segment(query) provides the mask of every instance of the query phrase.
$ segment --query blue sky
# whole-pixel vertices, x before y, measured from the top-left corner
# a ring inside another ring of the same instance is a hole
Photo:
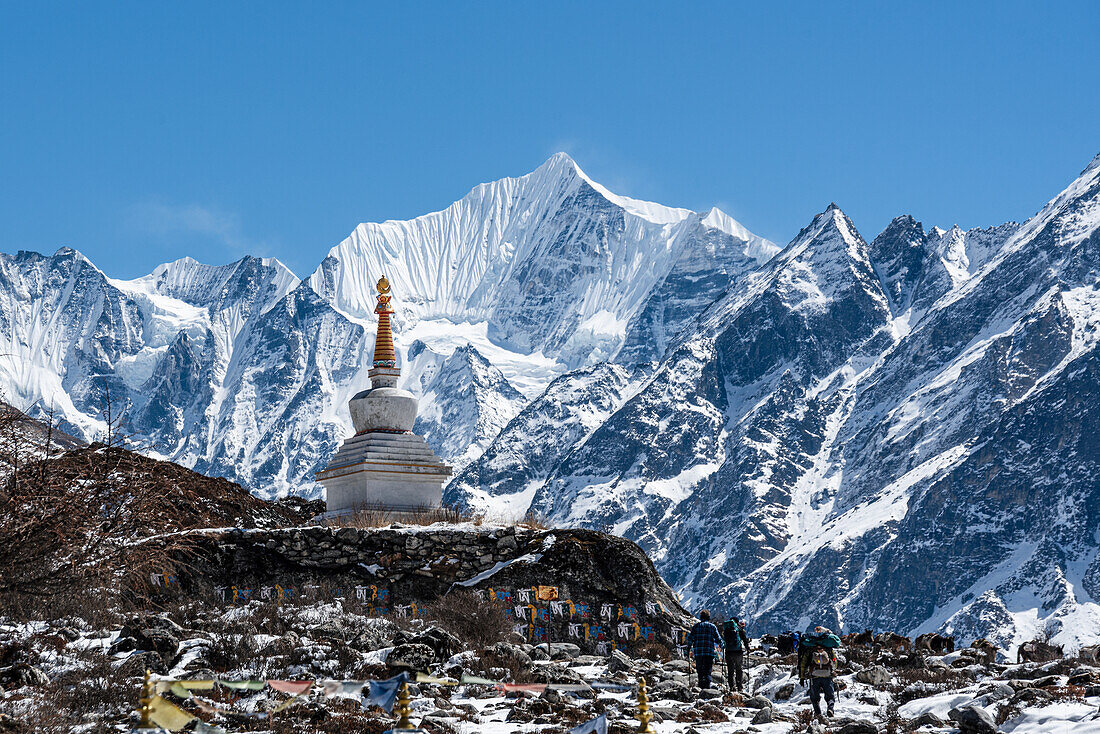
[[[0,251],[80,249],[111,275],[130,278],[183,255],[218,264],[249,254],[278,257],[303,276],[360,221],[408,218],[447,206],[480,182],[531,171],[556,150],[567,150],[592,177],[618,193],[702,211],[716,204],[756,232],[783,244],[831,201],[839,203],[869,240],[895,215],[909,212],[928,225],[982,226],[1030,216],[1100,152],[1100,4],[1094,3],[404,3],[143,3],[4,3],[0,13]]]

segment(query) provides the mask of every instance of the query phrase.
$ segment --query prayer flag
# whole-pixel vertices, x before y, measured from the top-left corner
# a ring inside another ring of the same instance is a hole
[[[336,680],[328,679],[319,682],[326,697],[337,697],[352,698],[358,700],[366,684],[366,681],[342,680]]]
[[[424,673],[416,672],[416,682],[421,683],[428,683],[437,685],[454,686],[460,685],[458,681],[449,680],[438,678]]]
[[[498,683],[496,687],[505,692],[525,692],[540,695],[546,690],[548,684],[514,684]]]
[[[148,707],[149,715],[151,721],[161,727],[170,731],[176,731],[181,729],[197,717],[181,709],[157,694],[151,700]]]
[[[403,673],[385,681],[369,681],[369,695],[364,695],[363,700],[364,707],[371,705],[377,705],[387,712],[391,713],[401,684],[408,681],[409,677],[407,673]]]
[[[605,714],[571,729],[568,734],[607,734],[607,718]]]
[[[500,682],[492,680],[463,674],[460,679],[460,684],[469,684],[482,685],[497,686]]]
[[[263,689],[265,685],[265,681],[261,680],[246,680],[234,681],[217,679],[217,685],[235,690],[244,691],[258,691]]]
[[[214,686],[214,680],[206,681],[178,681],[172,682],[169,689],[173,694],[182,699],[187,699],[191,697],[190,690],[212,690]]]
[[[266,682],[268,686],[277,691],[298,696],[310,690],[315,682],[311,680],[305,681],[267,680]]]

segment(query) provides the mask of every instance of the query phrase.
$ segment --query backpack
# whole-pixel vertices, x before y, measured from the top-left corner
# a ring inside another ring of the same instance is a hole
[[[723,623],[722,630],[723,639],[728,652],[739,652],[742,648],[742,642],[740,634],[741,630],[736,620],[728,620]]]
[[[811,677],[833,677],[835,670],[835,661],[830,653],[827,649],[818,647],[811,652],[809,669]]]

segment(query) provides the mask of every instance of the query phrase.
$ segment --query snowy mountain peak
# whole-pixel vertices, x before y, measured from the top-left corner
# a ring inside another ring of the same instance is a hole
[[[271,300],[277,300],[298,285],[299,281],[292,271],[277,259],[248,256],[231,263],[219,266],[205,264],[186,256],[175,261],[160,265],[149,274],[129,281],[114,281],[116,286],[123,290],[157,294],[179,299],[192,305],[206,305],[224,299],[228,291],[238,287],[256,288],[271,286]]]
[[[1098,153],[1082,171],[1081,174],[1082,175],[1094,170],[1100,169],[1100,153]]]
[[[492,344],[523,355],[542,353],[570,366],[612,358],[628,339],[632,324],[671,277],[680,289],[692,288],[699,299],[699,272],[717,271],[721,277],[701,289],[713,301],[730,280],[768,258],[777,248],[719,212],[703,215],[616,195],[587,177],[569,156],[557,153],[532,173],[480,185],[446,209],[409,220],[362,224],[333,250],[309,280],[309,286],[344,316],[369,328],[374,320],[373,281],[383,269],[393,286],[397,326],[408,334],[422,321],[485,324]],[[667,329],[667,315],[653,314],[661,323],[644,327]],[[672,314],[677,323],[689,315]]]

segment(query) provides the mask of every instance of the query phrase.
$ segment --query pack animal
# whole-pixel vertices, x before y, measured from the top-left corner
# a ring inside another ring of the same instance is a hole
[[[1032,640],[1023,643],[1018,647],[1017,654],[1017,663],[1023,663],[1034,662],[1041,663],[1050,662],[1059,659],[1063,657],[1063,645],[1056,646],[1040,640]]]
[[[850,648],[859,647],[872,648],[875,643],[875,636],[872,630],[867,629],[862,632],[856,633],[850,633],[842,638],[846,646]]]
[[[971,644],[971,648],[977,650],[982,654],[985,665],[990,667],[996,660],[996,656],[999,648],[992,642],[984,638],[978,638]]]
[[[1079,658],[1083,661],[1095,664],[1100,664],[1100,645],[1090,645],[1081,648],[1078,654]]]
[[[941,635],[937,633],[926,633],[917,637],[914,642],[914,648],[919,651],[925,652],[931,655],[941,656],[955,651],[955,640],[953,636],[947,637]]]
[[[896,653],[912,650],[912,644],[909,637],[902,636],[892,632],[884,632],[875,637],[875,643],[880,646],[883,650]]]

